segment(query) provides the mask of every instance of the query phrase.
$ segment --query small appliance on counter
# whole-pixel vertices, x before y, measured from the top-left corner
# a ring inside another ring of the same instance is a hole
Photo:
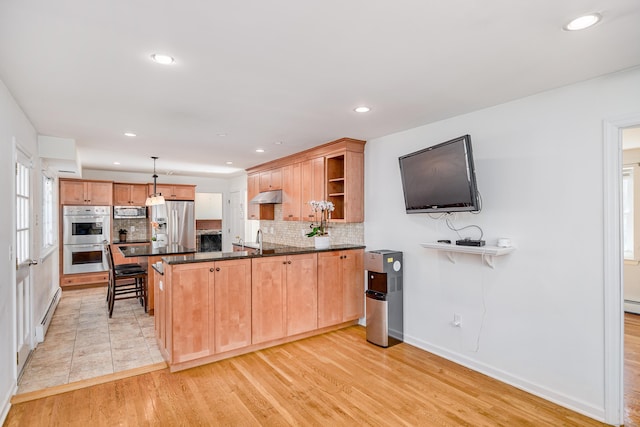
[[[381,347],[388,347],[403,341],[404,336],[403,329],[403,289],[402,252],[383,249],[379,250],[366,252],[364,265],[367,272],[366,309],[366,340]]]

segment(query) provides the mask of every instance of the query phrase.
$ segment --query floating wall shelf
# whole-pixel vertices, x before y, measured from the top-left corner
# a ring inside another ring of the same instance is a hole
[[[508,254],[516,250],[514,247],[508,247],[506,248],[494,246],[482,246],[478,247],[472,246],[465,246],[443,243],[421,243],[420,245],[425,248],[434,249],[444,252],[452,263],[455,263],[455,253],[464,253],[481,255],[483,259],[489,267],[494,268],[494,257]]]

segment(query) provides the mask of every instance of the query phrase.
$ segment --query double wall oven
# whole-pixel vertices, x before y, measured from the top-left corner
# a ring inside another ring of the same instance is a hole
[[[108,266],[104,249],[104,241],[110,242],[111,224],[111,211],[109,206],[63,206],[63,274],[71,274],[108,271]]]

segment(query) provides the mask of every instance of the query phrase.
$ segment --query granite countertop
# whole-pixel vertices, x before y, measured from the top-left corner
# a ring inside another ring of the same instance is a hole
[[[131,257],[150,256],[154,256],[173,255],[195,253],[197,249],[193,248],[187,248],[183,246],[175,244],[155,247],[151,244],[145,244],[147,245],[125,246],[119,246],[119,250],[125,258]]]
[[[131,240],[121,241],[117,239],[114,239],[112,243],[117,245],[134,244],[150,244],[150,241],[148,240]]]
[[[251,253],[246,251],[226,252],[206,252],[192,253],[175,256],[167,256],[163,257],[163,261],[170,265],[179,264],[205,262],[234,259],[264,257],[273,256],[293,255],[320,252],[334,251],[354,249],[364,249],[365,245],[355,245],[349,244],[333,245],[326,249],[317,249],[314,247],[301,247],[263,243],[263,254]],[[244,245],[249,248],[258,249],[248,245]]]

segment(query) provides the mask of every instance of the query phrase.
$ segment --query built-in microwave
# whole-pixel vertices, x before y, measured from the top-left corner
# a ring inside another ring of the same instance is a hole
[[[147,218],[147,208],[143,206],[139,207],[135,206],[114,206],[113,211],[113,215],[114,219],[126,219]]]

